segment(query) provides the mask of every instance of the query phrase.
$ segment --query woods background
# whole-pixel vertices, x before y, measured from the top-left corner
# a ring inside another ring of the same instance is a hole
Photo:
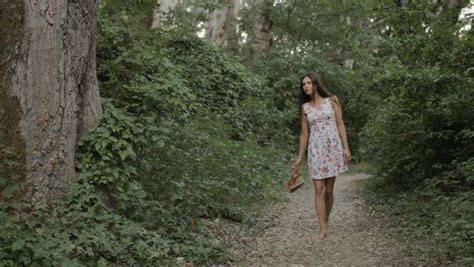
[[[356,162],[368,162],[374,176],[364,186],[365,197],[373,206],[388,210],[407,233],[415,239],[430,236],[431,246],[413,249],[423,257],[441,263],[472,264],[474,227],[473,208],[474,157],[473,62],[472,4],[468,1],[308,1],[302,0],[142,1],[12,1],[0,0],[0,190],[0,258],[2,265],[107,265],[149,265],[174,264],[179,256],[192,263],[208,265],[232,260],[226,248],[200,221],[223,217],[244,224],[251,224],[262,204],[282,199],[281,184],[287,179],[297,148],[299,129],[298,83],[302,75],[310,70],[317,71],[328,89],[341,99],[351,149]]]

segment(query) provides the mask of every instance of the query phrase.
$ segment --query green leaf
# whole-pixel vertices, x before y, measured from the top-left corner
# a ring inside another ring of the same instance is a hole
[[[97,262],[97,266],[100,267],[106,267],[108,266],[108,262],[103,258],[101,257]]]
[[[12,245],[12,249],[13,251],[17,251],[23,248],[25,244],[25,240],[19,240],[15,241]]]

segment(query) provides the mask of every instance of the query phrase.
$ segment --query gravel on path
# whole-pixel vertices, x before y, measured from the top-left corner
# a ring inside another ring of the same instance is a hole
[[[264,215],[251,226],[247,226],[227,221],[220,224],[227,224],[220,229],[218,235],[230,245],[232,255],[238,259],[236,265],[299,266],[402,266],[424,265],[411,256],[407,248],[403,243],[408,242],[400,237],[393,228],[388,218],[370,212],[360,195],[358,182],[370,176],[363,173],[348,173],[337,176],[334,191],[334,204],[330,218],[330,233],[328,239],[322,240],[311,238],[318,233],[319,227],[315,210],[313,181],[306,180],[302,188],[292,193],[288,193],[288,202],[280,202],[265,208]]]

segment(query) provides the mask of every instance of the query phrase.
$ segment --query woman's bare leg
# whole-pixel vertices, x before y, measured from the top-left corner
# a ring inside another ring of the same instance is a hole
[[[314,187],[315,191],[315,200],[316,212],[318,217],[320,228],[320,232],[318,238],[319,239],[323,239],[327,236],[328,226],[326,220],[326,205],[325,201],[326,181],[324,180],[313,180]]]
[[[326,184],[325,196],[326,212],[326,222],[328,225],[329,221],[329,217],[332,209],[334,199],[333,192],[335,182],[335,178],[337,177],[330,177],[326,179],[325,178]]]

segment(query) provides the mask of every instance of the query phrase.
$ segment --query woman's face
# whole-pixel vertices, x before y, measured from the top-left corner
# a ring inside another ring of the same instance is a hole
[[[313,95],[313,89],[314,91],[312,80],[308,77],[304,77],[303,82],[302,80],[303,89],[307,95]]]

